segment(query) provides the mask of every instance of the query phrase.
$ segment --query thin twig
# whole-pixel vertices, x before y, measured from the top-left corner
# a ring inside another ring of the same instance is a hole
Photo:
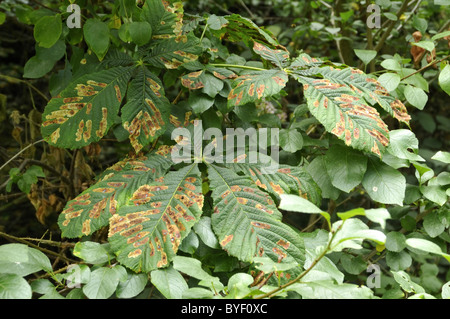
[[[14,160],[21,154],[29,148],[34,146],[35,145],[44,141],[44,139],[42,139],[37,141],[36,141],[29,145],[24,148],[12,157],[4,164],[0,167],[0,171],[4,168],[11,162]]]
[[[49,98],[32,84],[25,80],[20,79],[5,75],[0,74],[0,78],[3,78],[8,81],[13,83],[16,82],[24,83],[28,86],[34,90],[42,97],[48,102],[49,100]]]
[[[430,67],[447,59],[450,57],[450,55],[447,55],[447,56],[438,60],[435,60],[425,66],[410,74],[402,78],[401,81],[410,77]]]
[[[242,7],[243,6],[244,8],[253,20],[254,17],[254,14],[252,12],[242,0],[238,0]]]
[[[28,241],[18,237],[1,232],[0,231],[0,236],[13,241],[19,242],[31,247],[39,250],[49,255],[55,256],[70,262],[75,263],[76,263],[76,261],[64,256],[59,253],[43,248],[37,245],[33,244]]]
[[[396,21],[391,21],[384,33],[382,35],[379,41],[375,47],[374,50],[377,52],[379,52],[384,45],[385,40],[387,39],[396,23]],[[402,5],[396,15],[398,20],[408,7],[408,1],[404,1]]]

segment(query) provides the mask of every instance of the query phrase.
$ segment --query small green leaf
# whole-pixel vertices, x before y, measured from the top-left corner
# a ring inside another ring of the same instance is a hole
[[[284,150],[291,153],[295,153],[297,151],[302,149],[303,145],[303,138],[300,132],[299,132],[295,129],[284,129],[279,132],[280,145],[282,148]]]
[[[188,290],[188,286],[186,281],[180,273],[171,266],[164,269],[153,270],[151,273],[151,281],[153,285],[157,288],[159,292],[169,299],[181,299],[184,293]]]
[[[440,255],[446,259],[450,262],[450,255],[443,252],[442,251],[440,247],[436,244],[435,243],[425,239],[415,238],[408,238],[410,239],[406,239],[406,243],[409,247],[420,250],[430,253]]]
[[[388,70],[399,71],[402,69],[398,61],[394,59],[387,59],[383,61],[382,60],[381,65],[382,67]]]
[[[387,18],[392,21],[397,21],[398,19],[396,15],[390,12],[387,12],[382,14]]]
[[[441,88],[449,95],[450,95],[450,66],[448,63],[441,71],[438,78],[438,82]]]
[[[294,291],[300,294],[303,299],[370,299],[373,297],[373,293],[368,287],[345,283],[343,284],[337,284],[333,281],[319,280],[314,282],[302,283],[296,283],[288,287],[288,290]]]
[[[441,186],[437,185],[431,185],[425,186],[421,185],[420,190],[425,197],[429,200],[441,206],[443,206],[447,201],[447,196],[445,191]]]
[[[279,207],[281,209],[289,211],[305,213],[322,213],[322,210],[308,200],[296,195],[286,194],[280,194],[281,201]]]
[[[218,277],[210,276],[206,271],[202,269],[202,265],[200,261],[196,259],[182,256],[175,256],[173,259],[173,267],[177,270],[197,279],[200,280],[199,285],[212,288],[220,291],[224,287],[221,283]]]
[[[385,208],[374,208],[376,209],[371,209],[365,210],[365,216],[370,220],[373,222],[379,223],[383,229],[385,228],[387,219],[391,218],[389,211]]]
[[[431,157],[431,159],[443,162],[443,163],[450,164],[450,153],[448,152],[443,151],[439,151]]]
[[[30,286],[25,279],[18,275],[14,274],[4,274],[0,273],[0,299],[31,299],[32,295],[32,290]]]
[[[185,299],[200,299],[204,298],[211,299],[214,295],[213,291],[198,287],[193,287],[195,288],[190,288],[183,292],[182,298]]]
[[[377,160],[369,159],[368,164],[368,168],[363,180],[362,184],[371,198],[375,201],[386,204],[396,204],[402,206],[404,197],[405,197],[406,181],[405,177],[397,170]]]
[[[221,16],[217,16],[214,14],[210,15],[207,21],[209,29],[210,28],[213,30],[219,30],[221,29],[228,24],[228,20]]]
[[[442,186],[449,185],[450,183],[450,172],[441,172],[437,177],[437,183]]]
[[[189,105],[195,113],[196,114],[200,114],[204,112],[210,108],[214,105],[214,99],[207,95],[195,92],[190,94],[189,99],[188,101]]]
[[[123,282],[119,282],[116,292],[117,298],[132,298],[136,296],[143,291],[148,281],[147,274],[136,274],[128,274],[127,280]]]
[[[450,31],[443,31],[445,32],[441,32],[434,35],[431,39],[433,41],[440,39],[444,37],[450,36]]]
[[[385,247],[390,251],[395,252],[399,252],[403,250],[406,246],[406,239],[404,234],[398,232],[392,231],[387,234]]]
[[[99,20],[93,19],[88,19],[85,23],[83,27],[84,36],[87,43],[89,47],[97,56],[100,61],[104,58],[108,50],[110,43],[109,33],[109,29],[107,24]]]
[[[23,244],[8,244],[0,246],[0,273],[5,273],[16,274],[21,276],[25,276],[43,270],[48,272],[52,271],[52,267],[50,261],[47,256],[38,250],[27,246]]]
[[[228,297],[236,299],[241,299],[243,298],[251,292],[251,290],[248,286],[252,284],[254,280],[254,279],[251,275],[244,273],[236,273],[229,279],[227,287],[229,293]]]
[[[318,156],[309,164],[307,168],[312,177],[322,191],[322,198],[329,198],[335,200],[337,199],[340,193],[340,190],[333,186],[331,182],[331,178],[328,173],[326,167],[326,156]]]
[[[424,108],[428,100],[428,96],[422,89],[414,87],[410,85],[407,85],[404,90],[404,94],[408,102],[412,105],[421,110]]]
[[[398,252],[387,251],[386,256],[386,262],[387,264],[392,270],[397,271],[406,269],[411,266],[412,261],[412,257],[411,256],[408,252],[404,251]]]
[[[442,299],[450,299],[450,281],[446,283],[442,286],[442,291],[441,293]]]
[[[325,164],[328,174],[330,177],[332,185],[337,188],[348,193],[355,187],[360,184],[367,169],[367,157],[361,153],[348,147],[338,145],[334,145],[326,152]]]
[[[417,155],[419,148],[419,142],[415,135],[412,131],[404,129],[400,129],[396,130],[392,130],[389,132],[390,144],[387,149],[390,154],[398,158],[402,159],[406,159],[412,161],[425,161],[421,156]]]
[[[215,249],[220,248],[219,242],[218,241],[212,229],[211,224],[211,218],[206,216],[203,216],[193,227],[194,230],[197,235],[202,239],[203,243],[204,243],[208,246]]]
[[[337,231],[337,233],[333,240],[331,247],[332,251],[340,251],[345,248],[359,248],[363,240],[370,240],[382,245],[385,244],[386,239],[386,235],[380,231],[371,229],[369,229],[367,225],[360,220],[355,218],[350,218],[346,220],[339,220],[333,224],[333,231]],[[338,230],[339,226],[342,229]]]
[[[432,212],[425,216],[423,221],[423,225],[424,229],[430,237],[434,238],[438,236],[442,233],[443,233],[446,228],[446,225],[442,222],[440,217],[438,213],[436,211],[432,211]],[[445,193],[444,196],[446,197]]]
[[[342,256],[340,260],[345,271],[349,273],[354,275],[358,275],[359,274],[367,269],[367,262],[363,259],[361,255],[356,257],[346,254]]]
[[[47,279],[38,279],[34,281],[30,284],[32,291],[41,294],[47,294],[56,289],[56,287]]]
[[[430,52],[432,52],[435,48],[434,42],[432,41],[422,41],[418,42],[412,43],[412,45],[418,46]]]
[[[265,273],[270,273],[274,271],[285,271],[291,269],[295,267],[298,267],[298,263],[294,262],[286,263],[279,263],[274,261],[268,257],[255,257],[253,261],[255,263],[255,267]]]
[[[394,276],[395,281],[399,284],[404,291],[410,293],[423,293],[425,290],[419,285],[412,281],[410,277],[406,272],[402,271],[391,271]]]
[[[39,19],[36,24],[34,30],[34,36],[40,47],[48,48],[52,47],[58,40],[61,34],[62,30],[62,25],[61,16],[59,14],[52,16],[45,16]]]
[[[373,50],[366,50],[354,49],[354,51],[358,58],[366,65],[370,62],[376,57],[377,53],[377,51]]]
[[[82,259],[86,262],[90,264],[102,264],[107,262],[114,257],[109,256],[107,249],[106,250],[105,246],[110,244],[101,244],[96,242],[86,241],[84,242],[79,242],[75,245],[73,253],[76,256]]]
[[[131,38],[133,42],[140,46],[147,44],[150,40],[152,36],[152,29],[149,23],[147,22],[139,22],[133,21],[135,22],[131,22],[128,26],[128,31]]]
[[[89,282],[82,288],[85,295],[90,299],[106,299],[110,297],[115,291],[119,282],[120,277],[118,272],[113,268],[105,267],[101,267],[92,271]]]
[[[423,34],[425,34],[428,26],[427,20],[422,18],[420,18],[416,15],[414,15],[413,18],[413,27],[419,31]],[[433,37],[432,40],[434,41]]]
[[[378,80],[382,86],[383,86],[389,91],[393,91],[396,89],[400,82],[400,77],[398,74],[394,73],[383,73],[378,79]]]
[[[28,78],[39,78],[43,76],[52,70],[56,62],[61,59],[64,55],[66,51],[66,46],[64,41],[60,40],[55,43],[52,47],[46,48],[36,46],[36,55],[30,58],[26,63],[24,67],[24,73],[23,77]]]

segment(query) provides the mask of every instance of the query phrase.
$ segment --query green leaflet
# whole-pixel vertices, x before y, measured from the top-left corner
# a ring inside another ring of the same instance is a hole
[[[203,88],[203,92],[213,97],[223,88],[223,81],[227,79],[234,79],[238,76],[233,72],[227,69],[208,66],[205,67],[207,68],[192,72],[191,72],[181,77],[181,84],[185,87],[191,90],[195,90]]]
[[[344,141],[346,145],[351,146],[356,149],[368,152],[373,153],[380,157],[389,143],[389,132],[387,126],[382,120],[376,109],[367,104],[363,96],[359,95],[353,88],[340,79],[334,79],[322,78],[316,79],[297,74],[293,72],[294,77],[304,86],[304,93],[307,100],[308,107],[313,116],[324,126],[327,131],[332,133]],[[353,74],[358,74],[362,71],[357,70],[353,70]]]
[[[260,43],[255,41],[253,45],[253,48],[254,52],[261,56],[264,59],[270,62],[281,69],[281,68],[285,67],[288,61],[289,57],[289,52],[286,50],[277,49],[277,50],[269,48],[269,47]]]
[[[283,70],[271,69],[272,70],[254,71],[249,71],[235,79],[232,83],[233,88],[228,95],[228,106],[234,106],[243,105],[247,103],[256,101],[264,97],[271,96],[280,92],[285,86],[288,80],[288,76]]]
[[[365,100],[372,104],[376,102],[388,113],[399,121],[408,124],[411,118],[408,114],[406,108],[401,101],[391,96],[387,90],[375,79],[371,78],[359,70],[351,68],[338,69],[331,67],[316,68],[315,71],[321,74],[324,78],[345,84],[351,88],[354,94],[364,97]]]
[[[306,170],[302,167],[297,167],[286,165],[280,165],[275,173],[271,174],[266,174],[262,173],[262,165],[258,164],[246,164],[237,163],[228,165],[229,168],[234,170],[236,173],[241,172],[252,179],[256,185],[278,198],[282,194],[295,194],[306,198],[317,205],[320,205],[321,197],[321,193],[320,189]]]
[[[169,100],[165,97],[165,93],[161,81],[150,71],[146,67],[141,67],[135,78],[131,81],[127,95],[127,102],[122,109],[122,117],[123,127],[130,133],[129,138],[132,145],[137,153],[165,131],[169,120],[170,104]]]
[[[243,41],[248,47],[252,46],[254,41],[258,41],[258,42],[267,46],[271,48],[278,48],[282,47],[276,39],[271,36],[268,32],[262,29],[249,19],[236,14],[223,17],[229,22],[223,25],[221,29],[217,30],[212,30],[212,33],[217,37],[228,41],[237,42]]]
[[[225,251],[243,261],[252,261],[255,256],[268,257],[277,262],[297,262],[302,266],[305,258],[303,242],[291,228],[281,222],[281,214],[268,194],[260,190],[252,180],[247,177],[241,177],[229,169],[209,164],[208,171],[214,204],[214,212],[212,216],[212,227],[218,238],[220,244]]]
[[[125,206],[121,207],[110,219],[109,238],[112,250],[116,252],[118,261],[137,272],[141,271],[146,272],[159,268],[166,267],[175,255],[181,242],[188,234],[193,225],[198,221],[202,212],[203,202],[203,196],[201,188],[201,176],[196,163],[163,175],[151,182],[140,186],[132,195]]]
[[[141,19],[149,23],[152,29],[152,40],[165,39],[181,35],[182,31],[183,7],[181,1],[170,4],[166,1],[160,0],[146,0],[142,8]]]
[[[156,67],[171,69],[176,69],[185,63],[191,62],[196,60],[202,51],[199,40],[191,33],[176,37],[172,37],[165,39],[153,41],[151,44],[151,48],[150,53],[146,55],[144,61]]]
[[[52,98],[45,108],[42,118],[42,124],[41,128],[42,134],[45,139],[50,145],[67,148],[80,148],[100,140],[107,132],[113,123],[117,115],[121,103],[126,91],[128,81],[134,68],[132,67],[117,67],[83,76],[72,83],[66,88],[56,97]]]
[[[171,161],[163,156],[159,155],[157,150],[156,153],[134,159],[128,158],[121,161],[115,164],[104,172],[97,183],[92,186],[79,195],[74,199],[68,202],[64,210],[59,216],[58,224],[62,231],[62,236],[70,238],[79,237],[90,234],[104,226],[108,225],[109,218],[115,214],[119,208],[132,197],[134,191],[144,184],[147,184],[163,174],[171,166]]]

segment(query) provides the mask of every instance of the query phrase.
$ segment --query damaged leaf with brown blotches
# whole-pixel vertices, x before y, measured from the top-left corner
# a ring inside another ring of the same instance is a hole
[[[108,225],[110,218],[116,214],[120,206],[125,204],[136,190],[142,185],[146,185],[158,177],[165,173],[172,163],[167,156],[159,155],[157,150],[157,152],[136,158],[127,158],[115,164],[103,172],[96,183],[83,192],[74,199],[69,201],[59,217],[58,223],[62,231],[62,236],[70,238],[85,236],[90,235],[100,228]]]
[[[213,202],[212,226],[222,248],[232,255],[243,261],[251,262],[254,257],[268,257],[277,262],[296,262],[302,266],[306,257],[302,238],[286,225],[281,222],[281,213],[268,193],[262,190],[248,176],[239,176],[230,169],[208,164],[208,176],[212,193]]]
[[[167,267],[177,252],[182,240],[187,236],[191,228],[199,219],[202,213],[204,199],[201,188],[201,175],[196,163],[175,171],[170,172],[165,175],[160,175],[159,179],[138,188],[128,200],[126,205],[122,206],[115,215],[110,218],[109,225],[109,240],[112,248],[116,253],[119,262],[137,272],[148,272],[154,269]]]

